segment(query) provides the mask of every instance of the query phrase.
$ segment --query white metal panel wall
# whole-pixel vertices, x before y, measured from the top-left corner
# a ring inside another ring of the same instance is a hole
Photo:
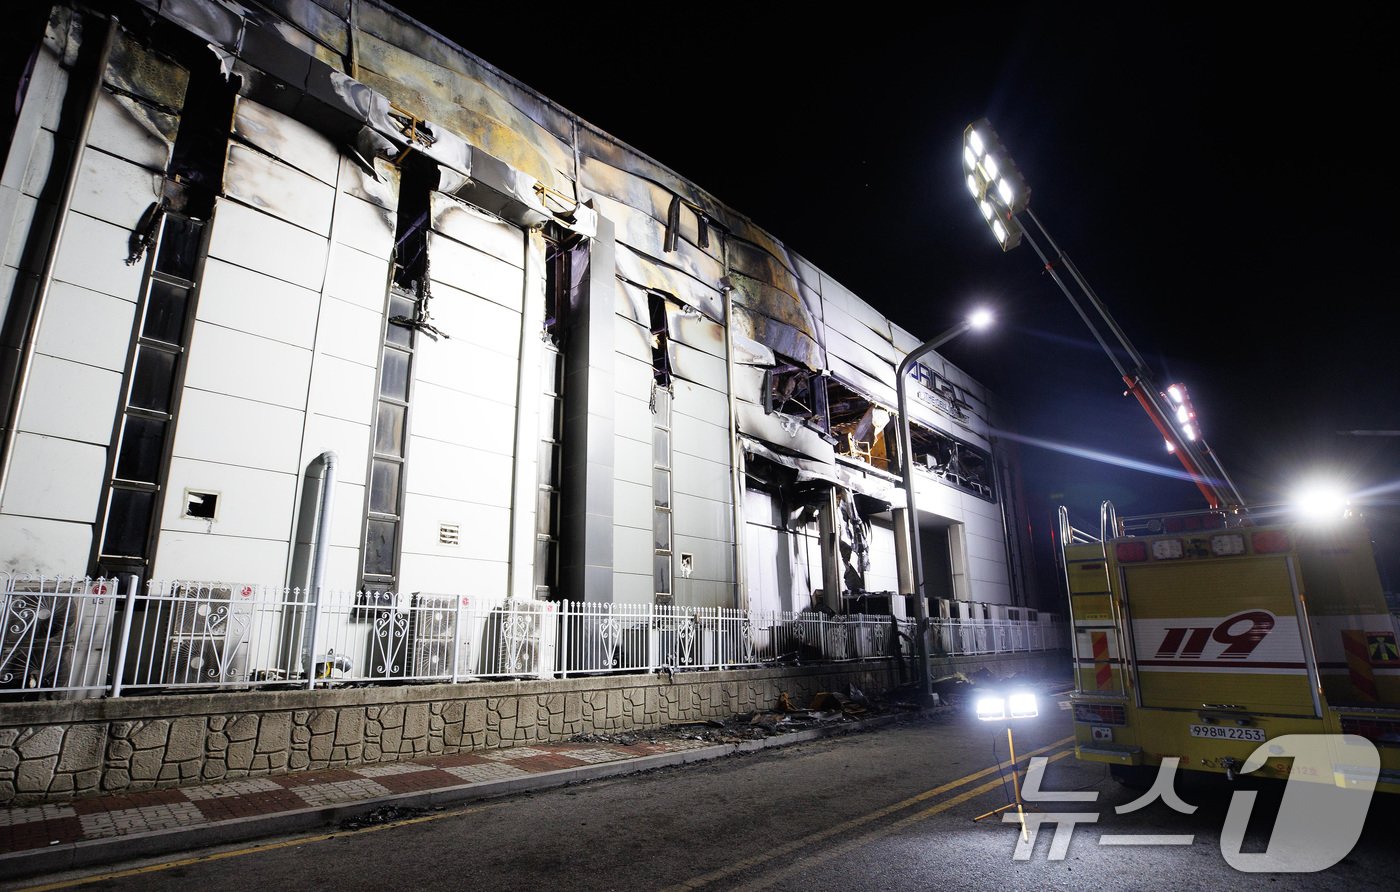
[[[112,116],[107,114],[81,158],[70,212],[59,251],[20,416],[8,490],[0,503],[0,566],[25,572],[72,573],[86,568],[106,467],[106,459],[142,276],[142,267],[125,265],[128,238],[147,206],[159,196],[160,180],[153,172],[120,156],[127,149],[144,158],[131,131],[109,126]],[[48,53],[40,53],[0,187],[0,206],[6,227],[0,312],[8,305],[22,248],[30,237],[40,192],[51,177],[54,117],[66,78]],[[113,101],[103,95],[103,107]]]
[[[616,349],[613,379],[614,393],[614,436],[611,446],[614,451],[613,558],[614,600],[649,604],[655,597],[652,561],[654,552],[653,453],[653,418],[649,406],[652,371],[649,343],[643,339],[644,350],[638,347],[630,333],[635,332],[648,340],[650,336],[627,317],[618,316],[616,326]]]
[[[400,589],[404,591],[455,591],[496,598],[507,595],[513,504],[512,484],[517,461],[516,427],[523,302],[527,291],[525,267],[526,235],[521,229],[471,209],[444,195],[433,195],[434,227],[429,246],[433,323],[450,337],[434,341],[421,333],[417,336],[403,515]],[[441,544],[438,534],[443,523],[459,529],[458,544]],[[533,466],[536,442],[519,444]],[[515,509],[533,512],[533,504]],[[516,572],[530,573],[528,564]]]
[[[899,592],[896,542],[892,517],[888,515],[878,515],[870,518],[870,566],[866,573],[866,590],[876,592]]]
[[[341,451],[365,454],[369,404],[348,394],[356,387],[373,388],[373,370],[356,338],[378,339],[373,317],[364,310],[324,296],[335,197],[332,186],[269,152],[279,148],[300,159],[336,157],[332,144],[279,114],[240,99],[235,130],[246,134],[250,114],[271,128],[286,127],[290,141],[255,149],[236,141],[230,145],[224,175],[224,196],[216,202],[191,340],[153,575],[158,577],[274,581],[286,579],[308,433],[341,441]],[[213,521],[184,517],[186,490],[219,494],[217,513]],[[317,367],[328,343],[338,346],[340,369]],[[344,515],[338,510],[332,524],[333,536],[344,533]],[[317,400],[320,413],[308,414],[308,407]],[[342,418],[324,414],[327,405]]]

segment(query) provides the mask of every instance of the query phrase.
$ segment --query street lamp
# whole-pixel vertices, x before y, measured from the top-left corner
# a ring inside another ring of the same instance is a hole
[[[1211,508],[1243,508],[1243,498],[1205,442],[1188,401],[1183,405],[1185,390],[1178,384],[1171,395],[1158,389],[1145,362],[1072,261],[1054,241],[1029,206],[1031,191],[1001,140],[985,118],[965,127],[962,157],[966,185],[1002,251],[1010,251],[1024,239],[1031,244],[1053,281],[1057,284],[1114,365],[1131,393],[1139,402],[1166,441],[1169,450],[1176,455]],[[1044,239],[1054,257],[1053,261],[1020,218],[1022,214]],[[1067,272],[1079,290],[1079,298],[1060,275],[1060,268]],[[1125,366],[1116,350],[1109,344],[1108,335],[1116,341],[1117,349],[1128,356],[1131,367]],[[1085,309],[1084,302],[1096,313],[1098,324]]]
[[[969,331],[984,329],[993,323],[993,315],[988,309],[977,309],[961,322],[907,354],[899,366],[896,375],[897,406],[900,422],[900,442],[901,466],[909,526],[918,637],[917,648],[919,657],[920,695],[925,706],[932,703],[932,691],[927,636],[929,621],[928,604],[924,589],[925,585],[913,473],[913,453],[906,390],[907,380],[912,369],[921,359],[956,338]]]

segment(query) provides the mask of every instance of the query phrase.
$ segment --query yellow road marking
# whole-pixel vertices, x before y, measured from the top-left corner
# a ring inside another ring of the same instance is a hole
[[[796,873],[810,869],[816,864],[827,861],[868,844],[881,836],[885,836],[968,801],[1004,785],[1003,779],[998,778],[952,797],[883,827],[874,829],[861,836],[802,858],[800,862],[787,865],[758,879],[754,883],[733,887],[737,890],[758,890],[766,888]],[[1053,762],[1071,755],[1074,751],[1066,750],[1049,756],[1048,761]]]
[[[44,892],[158,872],[180,867],[213,862],[331,840],[352,834],[356,835],[435,821],[450,817],[460,816],[500,806],[505,802],[495,802],[461,809],[430,814],[388,823],[368,826],[355,830],[341,830],[198,856],[57,882],[38,886],[26,887],[16,892]]]
[[[823,840],[839,835],[947,792],[1002,770],[1008,763],[1002,762],[837,825],[808,835],[757,855],[731,863],[725,867],[690,879],[664,890],[670,892],[693,889],[724,879]],[[1067,737],[1026,753],[1023,759],[1038,755],[1074,742],[1074,737]],[[982,793],[1002,783],[999,779],[955,798],[959,803]],[[936,811],[926,811],[906,820],[916,820]],[[1068,755],[1068,751],[1056,757]]]

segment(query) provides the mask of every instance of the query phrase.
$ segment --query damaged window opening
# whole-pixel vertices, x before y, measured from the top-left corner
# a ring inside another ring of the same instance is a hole
[[[565,363],[562,351],[566,334],[566,315],[572,284],[572,250],[581,240],[566,241],[563,236],[569,235],[551,226],[546,228],[545,301],[544,343],[541,351],[540,400],[534,584],[536,597],[541,600],[557,596],[560,589],[562,493],[561,489],[563,460]]]
[[[436,330],[427,324],[428,277],[427,228],[431,192],[439,180],[436,166],[427,159],[411,152],[402,168],[392,284],[387,297],[376,401],[376,410],[366,498],[360,588],[367,593],[391,592],[396,588],[402,535],[404,484],[417,334],[422,331],[435,339]]]
[[[173,147],[167,177],[166,198],[171,208],[197,220],[209,220],[223,185],[223,173],[237,92],[242,80],[236,76],[225,78],[218,61],[209,50],[209,46],[181,28],[167,27],[158,19],[151,36],[165,52],[189,70],[189,77],[180,118],[178,135]]]
[[[654,388],[670,388],[672,383],[672,372],[669,354],[669,336],[667,299],[657,292],[648,292],[649,328],[651,336],[652,362],[654,381]]]
[[[764,407],[767,414],[779,413],[798,418],[827,434],[831,432],[828,416],[828,396],[826,379],[822,375],[779,355],[777,366],[765,372]]]
[[[546,286],[545,291],[545,314],[543,330],[548,342],[560,349],[565,348],[568,332],[569,297],[572,289],[572,279],[574,270],[573,257],[574,250],[584,241],[583,236],[567,232],[552,224],[546,230],[547,245],[545,263]]]
[[[959,488],[990,501],[995,499],[993,484],[994,479],[990,456],[983,450],[917,424],[911,423],[910,428],[913,445],[914,466],[933,474],[945,483]]]
[[[838,381],[832,380],[826,386],[831,434],[836,437],[838,454],[854,459],[886,472],[894,472],[897,468],[897,461],[894,413],[847,387]]]

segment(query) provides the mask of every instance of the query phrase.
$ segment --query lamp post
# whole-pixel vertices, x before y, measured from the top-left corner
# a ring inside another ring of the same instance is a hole
[[[992,126],[983,118],[964,130],[963,163],[966,185],[1003,252],[1013,250],[1023,239],[1029,242],[1042,262],[1045,270],[1064,294],[1119,373],[1129,392],[1136,398],[1165,439],[1168,450],[1176,455],[1211,508],[1243,509],[1244,500],[1200,434],[1198,422],[1181,385],[1173,385],[1166,393],[1158,389],[1145,362],[1075,265],[1060,248],[1028,205],[1031,191]],[[1021,220],[1022,214],[1050,248],[1048,253]],[[1108,341],[1110,336],[1130,363],[1125,365]],[[1063,268],[1079,291],[1079,297],[1060,275]],[[1093,317],[1084,308],[1085,303],[1095,312]]]
[[[927,635],[929,624],[928,602],[924,589],[925,585],[913,473],[913,454],[906,392],[909,373],[920,360],[940,347],[967,332],[987,327],[993,320],[988,310],[978,310],[940,335],[922,344],[903,359],[898,368],[896,376],[896,386],[900,432],[901,466],[908,518],[917,624],[917,649],[919,658],[920,696],[925,706],[931,704],[932,695]]]

